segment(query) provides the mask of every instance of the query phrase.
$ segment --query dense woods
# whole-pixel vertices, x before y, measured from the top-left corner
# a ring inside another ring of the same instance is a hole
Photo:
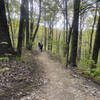
[[[97,61],[98,63],[99,55],[99,47],[100,49],[99,43],[100,23],[99,12],[100,8],[99,4],[100,4],[98,0],[91,1],[76,0],[72,1],[68,0],[61,0],[63,1],[57,0],[45,0],[41,0],[37,1],[33,0],[21,0],[21,3],[20,1],[2,0],[0,4],[0,18],[1,20],[0,25],[1,23],[0,32],[0,38],[1,43],[0,46],[6,47],[4,45],[4,41],[5,42],[9,45],[8,48],[13,48],[12,46],[13,42],[16,43],[16,51],[19,56],[21,56],[22,47],[26,48],[31,50],[35,45],[34,40],[38,41],[42,41],[44,44],[44,50],[49,50],[53,53],[54,51],[58,56],[63,54],[66,59],[66,65],[68,65],[67,63],[71,64],[72,66],[76,66],[77,64],[78,59],[89,58],[87,60],[92,58],[96,65]],[[9,51],[5,48],[0,48],[3,49],[0,53],[1,57],[3,53],[2,51],[8,52]],[[40,32],[42,28],[43,32]],[[59,52],[59,48],[60,50],[62,52]],[[56,51],[53,49],[57,49]],[[43,36],[40,35],[43,34]],[[40,40],[37,39],[40,38]]]
[[[39,43],[40,41],[43,45],[43,51],[46,52],[52,53],[52,55],[60,59],[60,60],[63,65],[64,66],[69,67],[76,68],[82,71],[85,75],[85,76],[89,76],[94,78],[98,80],[100,80],[100,0],[0,0],[0,57],[2,58],[6,57],[11,58],[12,56],[15,58],[19,57],[20,59],[22,56],[22,52],[26,50],[31,51],[37,48],[38,41]]]

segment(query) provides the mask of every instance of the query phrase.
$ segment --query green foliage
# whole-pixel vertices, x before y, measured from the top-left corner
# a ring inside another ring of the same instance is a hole
[[[90,77],[96,80],[100,80],[100,65],[95,65],[94,61],[90,58],[91,59],[84,58],[82,59],[81,60],[78,65],[79,70],[83,71],[82,72],[82,74],[83,72],[86,77]],[[97,66],[97,68],[91,69],[91,66],[93,65]]]
[[[100,80],[100,68],[94,68],[96,69],[91,69],[91,75],[90,73],[91,77],[93,77],[97,80]]]
[[[25,55],[24,57],[20,57],[16,56],[16,60],[19,61],[24,61],[25,59]]]
[[[3,68],[0,68],[0,72],[3,72],[9,70],[9,68],[7,67]]]
[[[88,77],[89,77],[90,73],[91,75],[91,70],[92,69],[88,68],[84,71],[85,76]]]
[[[79,66],[82,70],[83,69],[91,68],[92,65],[95,65],[94,61],[90,58],[91,59],[85,58],[81,59],[81,61],[79,62]]]
[[[100,66],[100,54],[99,52],[98,63],[96,65],[99,69]]]
[[[16,57],[17,62],[19,60],[21,60],[21,58],[17,56]]]
[[[0,57],[0,61],[9,61],[9,58],[7,57],[2,57],[1,59]]]

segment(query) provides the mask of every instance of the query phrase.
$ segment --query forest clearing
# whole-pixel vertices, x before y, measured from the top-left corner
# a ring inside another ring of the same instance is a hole
[[[100,0],[0,0],[0,100],[100,100]]]

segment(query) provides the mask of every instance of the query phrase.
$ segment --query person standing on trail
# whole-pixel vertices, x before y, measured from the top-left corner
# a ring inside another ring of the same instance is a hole
[[[41,43],[40,43],[39,41],[38,46],[39,48],[42,53],[43,47],[42,41]]]
[[[41,41],[40,46],[40,50],[42,53],[43,49],[43,45]]]

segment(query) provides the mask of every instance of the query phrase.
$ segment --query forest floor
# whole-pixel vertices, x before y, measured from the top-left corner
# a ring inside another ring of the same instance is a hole
[[[32,55],[30,54],[25,56],[27,56],[27,61],[22,61],[21,64],[24,63],[24,65],[32,66],[29,69],[26,67],[23,68],[18,67],[22,65],[17,64],[17,67],[19,68],[20,68],[19,74],[22,74],[18,77],[18,74],[14,79],[14,83],[11,81],[10,83],[8,80],[9,85],[8,86],[6,82],[5,84],[7,85],[2,86],[1,84],[0,87],[0,100],[100,100],[100,86],[94,83],[90,80],[87,80],[87,79],[76,74],[68,68],[67,69],[60,64],[59,61],[54,60],[48,53],[44,52],[40,53],[39,51],[35,51],[35,55],[33,51]],[[10,87],[10,84],[13,85],[13,87]],[[1,82],[1,79],[2,75],[1,75],[0,80]],[[19,70],[17,68],[17,73],[18,71]],[[4,92],[4,87],[5,86],[5,90]],[[24,73],[23,71],[22,69],[24,69]],[[4,72],[7,73],[7,72],[8,71]],[[15,77],[14,74],[13,77]],[[15,80],[16,78],[16,82],[15,81]],[[11,72],[13,72],[12,70]],[[15,84],[16,83],[16,86]]]

